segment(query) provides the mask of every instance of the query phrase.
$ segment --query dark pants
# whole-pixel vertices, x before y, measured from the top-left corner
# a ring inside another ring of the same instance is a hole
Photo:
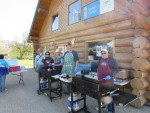
[[[66,83],[62,83],[63,91],[64,92],[70,94],[71,86],[70,84]]]

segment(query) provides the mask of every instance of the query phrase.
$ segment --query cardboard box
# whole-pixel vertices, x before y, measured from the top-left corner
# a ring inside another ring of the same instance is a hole
[[[20,66],[10,66],[9,68],[9,72],[15,72],[20,71]]]
[[[129,71],[127,70],[122,70],[118,72],[116,76],[116,78],[124,79],[128,79],[129,77]]]

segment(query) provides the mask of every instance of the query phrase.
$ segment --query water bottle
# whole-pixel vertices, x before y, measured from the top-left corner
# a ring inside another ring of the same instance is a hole
[[[46,88],[46,84],[44,80],[43,79],[42,77],[40,80],[40,89],[45,89]]]
[[[79,106],[79,102],[75,102],[74,104],[73,102],[73,109],[74,111],[78,111],[80,107]],[[68,99],[68,108],[71,112],[71,96],[69,96]],[[76,101],[78,99],[77,94],[74,94],[73,92],[73,101]]]

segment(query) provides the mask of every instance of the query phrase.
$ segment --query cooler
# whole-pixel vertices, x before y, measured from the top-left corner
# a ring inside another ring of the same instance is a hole
[[[20,66],[18,64],[17,59],[8,59],[7,62],[9,66],[9,72],[15,72],[20,71]]]
[[[20,71],[20,66],[10,66],[9,68],[9,72],[15,72]]]

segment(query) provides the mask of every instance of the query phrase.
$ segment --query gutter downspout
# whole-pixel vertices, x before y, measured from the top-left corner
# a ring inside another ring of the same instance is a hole
[[[29,40],[31,33],[31,31],[33,27],[36,16],[38,12],[38,9],[40,4],[40,0],[38,0],[38,1],[35,13],[33,19],[30,29],[27,40],[27,42],[31,41]]]

